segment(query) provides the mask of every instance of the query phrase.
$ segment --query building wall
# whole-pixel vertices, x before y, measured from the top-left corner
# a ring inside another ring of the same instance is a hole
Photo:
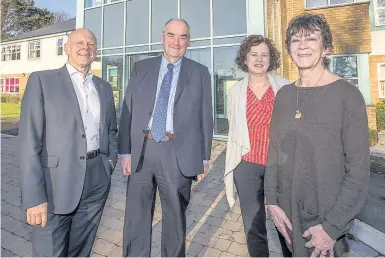
[[[372,104],[376,104],[379,100],[379,93],[378,74],[378,63],[385,63],[385,54],[381,55],[370,55],[369,58],[370,81],[371,96],[371,100]]]
[[[281,1],[267,0],[267,8],[268,36],[273,39],[281,54],[281,69],[277,72],[291,81],[299,79],[298,70],[288,54],[285,46],[286,30],[291,19],[297,15],[306,12],[317,14],[323,14],[330,25],[333,36],[333,41],[334,49],[331,53],[330,59],[338,55],[347,55],[356,54],[359,75],[358,86],[364,96],[366,102],[369,106],[376,100],[375,96],[376,92],[373,86],[373,72],[370,65],[375,59],[368,56],[374,46],[376,52],[385,47],[384,40],[376,42],[373,47],[372,35],[377,38],[380,32],[374,35],[371,31],[370,4],[367,2],[359,2],[354,4],[307,9],[305,5],[306,0],[283,0]],[[375,117],[372,113],[369,113],[369,125],[372,129],[376,125]],[[373,108],[368,108],[369,112],[373,112]]]
[[[334,50],[331,54],[346,54],[371,53],[371,35],[369,11],[369,3],[363,3],[351,5],[339,6],[316,9],[305,10],[305,0],[293,0],[279,1],[267,0],[268,18],[268,31],[268,35],[279,45],[283,46],[281,50],[282,58],[283,75],[291,81],[298,80],[298,70],[287,53],[285,46],[286,30],[291,19],[297,15],[306,12],[317,14],[323,14],[328,21],[330,25],[333,35]]]
[[[59,56],[57,54],[57,39],[63,37],[63,46],[68,38],[65,33],[53,35],[51,35],[48,37],[44,37],[32,38],[24,40],[3,43],[2,46],[14,45],[21,44],[21,53],[20,60],[13,60],[5,61],[1,62],[0,67],[2,74],[15,74],[30,73],[35,71],[53,69],[59,68],[65,64],[67,57],[63,51],[63,55]],[[40,58],[36,59],[28,59],[28,43],[33,41],[40,41]]]
[[[19,94],[23,95],[22,94],[24,93],[25,89],[28,79],[28,78],[30,74],[28,73],[23,73],[5,74],[1,73],[0,78],[5,78],[3,79],[10,78],[19,78]]]

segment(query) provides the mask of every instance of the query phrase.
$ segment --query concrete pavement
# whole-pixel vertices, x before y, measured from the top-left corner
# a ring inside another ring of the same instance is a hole
[[[229,256],[234,257],[244,257],[248,255],[239,203],[231,210],[229,210],[224,191],[223,177],[225,143],[214,141],[213,147],[210,172],[202,182],[193,184],[192,196],[187,213],[187,244],[186,255],[196,257],[200,256],[213,257]],[[31,255],[31,227],[25,223],[25,212],[20,209],[20,195],[19,174],[17,162],[16,137],[1,136],[1,197],[2,201],[1,208],[1,256],[5,257],[16,256],[22,257]],[[92,256],[103,256],[118,257],[122,255],[122,235],[125,204],[126,178],[121,175],[119,166],[112,175],[112,185],[93,249]],[[159,197],[157,199],[153,223],[152,256],[160,256],[161,224],[161,207]],[[279,243],[273,222],[269,218],[267,221],[270,255],[277,257],[282,256]],[[359,241],[352,239],[351,244],[353,251],[348,255],[353,256],[378,256],[378,253]]]

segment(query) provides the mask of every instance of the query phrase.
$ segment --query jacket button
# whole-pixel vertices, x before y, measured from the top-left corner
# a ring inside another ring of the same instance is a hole
[[[83,160],[86,158],[83,156],[81,156],[80,159]]]
[[[83,138],[86,138],[86,135],[84,134],[83,133],[81,137]]]
[[[152,114],[152,112],[149,112],[148,115],[151,116]]]

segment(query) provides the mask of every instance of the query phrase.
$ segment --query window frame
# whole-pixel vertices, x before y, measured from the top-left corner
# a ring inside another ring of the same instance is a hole
[[[16,61],[21,59],[21,45],[19,44],[13,44],[15,45],[11,45],[3,46],[1,48],[1,61]]]
[[[351,0],[351,2],[347,3],[343,3],[331,4],[331,1],[333,0],[327,0],[327,4],[325,5],[317,6],[313,7],[309,7],[308,5],[308,1],[313,1],[311,0],[304,0],[305,2],[305,9],[315,9],[326,8],[340,6],[355,4],[355,3],[362,2],[362,0]]]
[[[41,58],[41,42],[39,41],[32,41],[28,42],[28,59],[31,60],[36,60]],[[35,53],[35,55],[33,58],[31,54],[31,53]],[[32,50],[31,48],[32,44],[34,46]],[[38,46],[38,47],[36,46],[37,44]],[[36,54],[39,53],[38,55]]]
[[[20,92],[20,77],[10,77],[8,78],[0,78],[0,88],[1,94],[19,94]],[[8,89],[6,92],[7,86],[7,80],[9,81],[8,85]],[[11,82],[12,78],[14,83],[12,85]],[[11,86],[13,86],[13,91],[11,91]],[[17,80],[17,84],[16,82]],[[17,88],[17,92],[16,90]]]
[[[374,8],[373,10],[374,14],[375,26],[385,26],[385,23],[381,24],[380,25],[379,18],[379,10],[384,10],[385,12],[385,7],[378,7],[377,4],[377,0],[373,0],[374,3],[373,8]]]
[[[381,66],[383,65],[385,67],[385,62],[380,62],[382,63],[377,63],[377,74],[378,92],[378,97],[381,99],[385,99],[385,83],[384,84],[384,88],[382,91],[381,86],[381,81],[383,81],[385,82],[385,72],[381,77]],[[385,70],[385,68],[383,69]]]
[[[330,71],[335,74],[336,74],[334,69],[335,67],[335,58],[344,57],[354,57],[356,58],[357,72],[357,76],[355,77],[341,77],[341,76],[337,74],[339,76],[343,79],[354,85],[359,88],[360,77],[360,73],[359,68],[360,68],[359,61],[359,55],[353,54],[339,54],[337,55],[329,55],[330,63]],[[357,85],[352,83],[348,81],[349,79],[352,80],[356,80],[358,81]]]
[[[56,44],[56,55],[58,56],[62,56],[64,53],[64,39],[65,38],[61,37],[57,39]],[[59,46],[59,42],[61,39],[61,43]]]

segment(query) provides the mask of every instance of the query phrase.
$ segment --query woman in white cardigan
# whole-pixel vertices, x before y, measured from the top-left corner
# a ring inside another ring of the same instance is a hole
[[[227,107],[227,116],[229,124],[229,130],[226,155],[225,178],[226,194],[230,207],[234,206],[236,189],[239,197],[249,253],[251,257],[269,257],[266,226],[265,222],[266,218],[264,203],[263,182],[267,159],[269,131],[272,112],[276,93],[282,86],[291,83],[286,79],[269,74],[280,66],[280,54],[269,39],[259,35],[250,35],[243,42],[238,51],[236,61],[237,66],[248,74],[243,79],[232,87],[228,94]]]

